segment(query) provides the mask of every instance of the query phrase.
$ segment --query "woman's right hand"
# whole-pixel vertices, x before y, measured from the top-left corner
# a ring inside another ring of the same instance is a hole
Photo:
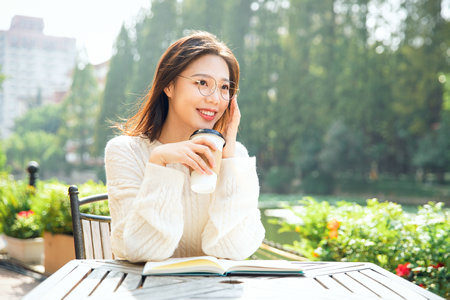
[[[199,138],[197,139],[174,143],[163,144],[155,148],[150,155],[149,162],[163,166],[173,163],[180,163],[202,174],[212,174],[211,168],[213,168],[215,163],[212,151],[216,151],[217,149],[213,142],[205,138]],[[201,156],[204,156],[209,163],[209,167]]]

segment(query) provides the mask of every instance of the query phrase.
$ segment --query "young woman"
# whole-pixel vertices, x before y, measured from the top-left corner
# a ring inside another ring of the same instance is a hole
[[[112,248],[116,257],[133,261],[163,260],[167,258],[206,255],[240,260],[249,256],[257,250],[265,236],[257,205],[259,194],[259,187],[254,157],[249,157],[246,148],[236,140],[240,116],[237,99],[239,76],[239,65],[231,51],[211,34],[204,32],[197,32],[177,41],[168,48],[159,61],[151,88],[138,112],[121,127],[123,134],[109,141],[105,150],[105,159],[110,211],[112,218]],[[224,135],[227,144],[223,150],[221,168],[215,192],[211,194],[196,194],[190,190],[190,168],[205,174],[210,174],[214,161],[212,152],[217,148],[204,137],[190,142],[189,137],[196,129],[217,129]]]

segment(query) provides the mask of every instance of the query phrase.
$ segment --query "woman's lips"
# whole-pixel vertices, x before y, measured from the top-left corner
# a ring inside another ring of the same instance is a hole
[[[196,110],[198,111],[201,117],[208,121],[212,121],[215,117],[216,113],[215,111],[202,109],[201,109]]]

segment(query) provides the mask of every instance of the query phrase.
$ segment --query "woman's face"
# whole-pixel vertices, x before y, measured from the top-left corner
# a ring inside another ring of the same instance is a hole
[[[167,95],[169,99],[169,109],[166,121],[169,127],[189,135],[196,130],[204,128],[212,129],[215,124],[221,117],[227,108],[229,101],[223,100],[220,94],[223,86],[218,86],[214,92],[208,96],[204,96],[199,92],[198,85],[205,85],[208,80],[215,79],[218,85],[222,82],[229,80],[229,69],[224,59],[216,55],[208,54],[202,56],[195,60],[184,70],[176,78],[164,91]]]

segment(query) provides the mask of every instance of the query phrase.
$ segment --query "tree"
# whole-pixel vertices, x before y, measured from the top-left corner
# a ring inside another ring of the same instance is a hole
[[[14,132],[18,134],[23,134],[27,132],[36,131],[43,131],[49,133],[56,134],[64,122],[63,118],[62,109],[62,105],[58,104],[49,104],[41,106],[29,110],[23,115],[15,119]]]
[[[320,169],[334,177],[339,174],[352,175],[364,175],[368,168],[364,163],[366,160],[364,153],[364,137],[361,131],[354,131],[347,126],[341,121],[338,120],[332,123],[324,138],[323,148],[321,150],[319,155]]]
[[[322,146],[323,136],[331,121],[330,114],[335,92],[334,80],[329,86],[327,80],[331,78],[334,63],[335,33],[329,29],[334,26],[334,1],[327,1],[297,0],[291,1],[287,16],[287,33],[283,38],[283,51],[280,76],[278,88],[279,92],[276,108],[278,116],[275,123],[280,136],[275,144],[283,160],[282,165],[294,167],[296,178],[307,178],[319,172],[319,166],[318,155]],[[314,175],[317,180],[321,180],[322,174]]]
[[[281,7],[272,7],[261,1],[260,5],[253,5],[252,11],[245,10],[249,15],[243,20],[251,20],[246,37],[246,49],[240,62],[244,70],[241,77],[240,89],[242,91],[238,98],[242,115],[239,136],[249,149],[250,153],[256,155],[259,167],[266,170],[273,166],[279,166],[284,153],[278,153],[279,148],[277,142],[283,134],[277,130],[278,123],[274,122],[279,116],[277,106],[279,107],[278,82],[281,71],[279,63],[282,55],[280,39],[277,29],[282,26],[282,21],[278,14]],[[271,184],[273,189],[278,189],[275,185]],[[278,167],[277,172],[284,169]]]
[[[81,168],[86,168],[88,160],[90,159],[89,148],[93,141],[93,130],[99,106],[99,91],[97,83],[93,73],[93,68],[91,64],[83,65],[79,64],[74,70],[73,80],[69,94],[64,100],[63,104],[64,110],[64,118],[66,121],[66,126],[62,127],[59,132],[66,144],[66,151],[76,154],[76,157],[72,160]]]
[[[422,169],[427,173],[433,173],[437,175],[437,182],[443,184],[445,183],[445,173],[450,171],[450,114],[446,111],[446,116],[440,124],[438,128],[433,131],[428,133],[419,140],[417,149],[413,157],[413,164]]]
[[[38,161],[40,165],[40,173],[42,177],[49,176],[52,174],[59,173],[64,170],[66,165],[65,160],[65,153],[63,148],[59,144],[59,139],[56,135],[42,131],[30,131],[22,134],[14,133],[4,141],[5,152],[8,159],[6,164],[13,174],[23,174],[29,161]]]
[[[223,26],[224,24],[223,22],[226,14],[225,7],[227,1],[217,0],[202,1],[194,0],[184,0],[182,4],[182,24],[183,28],[191,30],[205,30],[217,35],[222,35]]]
[[[178,29],[177,22],[177,0],[152,0],[151,10],[145,18],[137,23],[135,28],[136,34],[136,57],[135,68],[133,71],[133,76],[130,88],[130,93],[138,98],[144,97],[148,89],[151,84],[156,66],[159,59],[169,45],[181,34]]]
[[[128,87],[130,79],[132,75],[133,67],[133,48],[126,29],[123,25],[115,44],[115,53],[111,59],[110,64],[110,68],[107,75],[106,84],[100,103],[100,110],[96,122],[95,129],[93,150],[96,155],[101,155],[105,147],[106,143],[113,135],[113,131],[111,127],[112,123],[118,122],[120,114],[127,110],[127,106],[131,101],[131,96],[128,92]]]

